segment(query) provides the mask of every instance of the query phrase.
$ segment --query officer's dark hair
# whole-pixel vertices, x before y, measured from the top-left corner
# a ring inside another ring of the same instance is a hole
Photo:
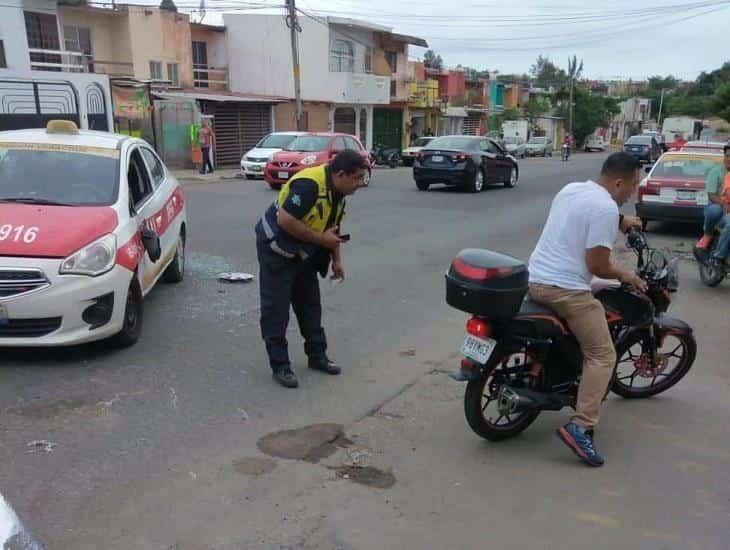
[[[726,144],[723,149],[723,154],[726,155],[727,155],[730,150],[730,143]]]
[[[635,176],[635,172],[641,168],[640,162],[634,157],[624,152],[617,152],[610,155],[604,162],[601,171],[602,176],[630,179]]]
[[[360,170],[367,170],[367,165],[365,160],[361,155],[361,154],[353,150],[344,150],[336,155],[329,165],[331,170],[335,174],[343,171],[347,175],[351,175]]]

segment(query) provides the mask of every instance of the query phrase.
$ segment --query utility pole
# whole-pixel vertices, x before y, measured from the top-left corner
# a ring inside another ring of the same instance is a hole
[[[286,18],[286,23],[290,30],[293,70],[296,110],[295,114],[296,120],[296,127],[298,131],[302,131],[302,107],[301,92],[300,73],[298,35],[297,33],[301,32],[301,27],[299,26],[297,12],[295,4],[295,0],[286,0],[288,14]]]
[[[661,117],[663,105],[663,102],[665,90],[666,89],[662,88],[661,92],[659,109],[657,117],[657,123],[658,129],[661,125]]]
[[[573,96],[574,76],[571,74],[569,93],[569,134],[571,137],[571,141],[572,143],[573,129]]]

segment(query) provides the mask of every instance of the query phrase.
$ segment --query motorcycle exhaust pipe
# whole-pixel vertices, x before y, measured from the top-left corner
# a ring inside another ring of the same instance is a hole
[[[504,384],[500,389],[497,398],[497,406],[500,414],[509,415],[531,409],[550,410],[558,411],[567,406],[571,406],[571,399],[569,395],[537,392],[526,388],[513,388]]]

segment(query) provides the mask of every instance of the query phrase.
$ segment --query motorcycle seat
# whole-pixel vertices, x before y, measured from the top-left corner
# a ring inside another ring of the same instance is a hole
[[[569,334],[566,323],[550,309],[527,298],[523,302],[520,310],[516,316],[510,321],[510,330],[516,335],[534,338],[558,338]]]

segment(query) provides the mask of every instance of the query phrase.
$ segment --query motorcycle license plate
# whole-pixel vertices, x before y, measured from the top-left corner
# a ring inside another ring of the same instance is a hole
[[[431,161],[434,162],[439,163],[444,161],[444,157],[439,155],[435,155],[431,157]]]
[[[288,172],[278,172],[278,178],[280,179],[287,180],[289,176]]]
[[[486,364],[495,348],[497,343],[495,340],[489,338],[485,339],[479,338],[472,335],[467,335],[461,347],[461,353],[468,358],[473,360],[481,364]]]

